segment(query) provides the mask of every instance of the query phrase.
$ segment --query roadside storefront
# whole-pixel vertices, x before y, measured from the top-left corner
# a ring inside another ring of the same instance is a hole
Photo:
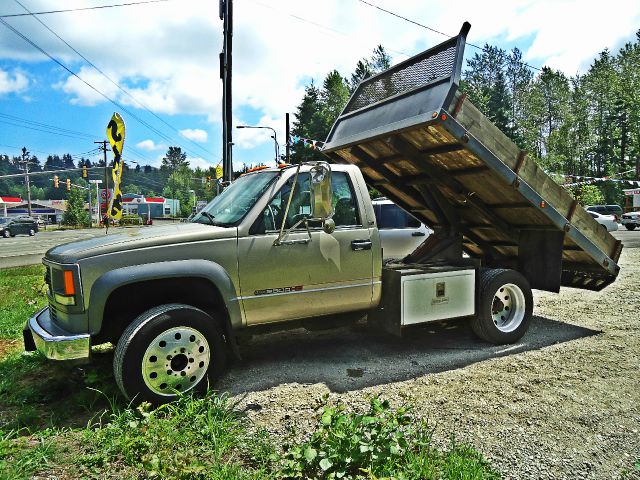
[[[173,216],[180,212],[180,204],[179,200],[169,199],[162,197],[146,197],[142,195],[132,194],[125,194],[123,197],[123,210],[124,214],[138,215],[146,219],[159,218]]]
[[[31,216],[45,221],[49,224],[56,224],[62,222],[62,217],[66,210],[66,200],[35,200],[31,202]],[[7,216],[14,216],[29,215],[28,203],[21,200],[20,202],[7,209]]]
[[[627,212],[632,211],[636,211],[640,210],[640,189],[636,188],[637,189],[631,189],[623,190],[625,195],[625,200],[624,211]]]
[[[22,203],[22,199],[17,197],[0,197],[0,216],[4,217],[8,217],[8,209]]]

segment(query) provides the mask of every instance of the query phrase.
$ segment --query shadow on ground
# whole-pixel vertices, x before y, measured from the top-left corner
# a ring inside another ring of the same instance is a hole
[[[243,361],[236,363],[226,376],[218,383],[217,388],[232,394],[262,390],[284,383],[314,384],[323,382],[333,392],[343,392],[410,379],[427,374],[455,369],[488,359],[518,353],[597,334],[600,332],[536,316],[524,338],[515,345],[495,346],[478,340],[466,322],[439,323],[411,330],[405,337],[399,338],[358,327],[321,332],[310,332],[299,330],[255,337],[248,346],[242,347]]]
[[[455,369],[488,359],[518,353],[597,334],[600,332],[540,317],[534,317],[530,329],[520,343],[508,346],[495,346],[479,341],[465,322],[441,323],[415,329],[401,339],[360,326],[320,332],[309,332],[303,329],[259,336],[241,348],[243,361],[235,363],[216,386],[217,390],[234,394],[263,390],[284,383],[314,384],[323,382],[333,392],[343,392],[415,378],[427,374]],[[83,427],[111,411],[112,405],[127,406],[117,389],[111,369],[112,351],[96,352],[90,365],[49,362],[37,354],[24,355],[17,352],[0,361],[0,428]]]

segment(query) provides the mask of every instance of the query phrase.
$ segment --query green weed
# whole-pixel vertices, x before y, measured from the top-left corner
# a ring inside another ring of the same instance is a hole
[[[486,461],[471,447],[452,443],[450,450],[441,452],[431,446],[431,431],[425,422],[419,421],[411,415],[411,408],[405,405],[392,410],[388,402],[374,397],[366,414],[347,413],[342,405],[323,408],[318,424],[308,441],[300,445],[286,446],[279,474],[284,478],[369,479],[391,478],[396,479],[495,479],[499,476],[490,469]]]

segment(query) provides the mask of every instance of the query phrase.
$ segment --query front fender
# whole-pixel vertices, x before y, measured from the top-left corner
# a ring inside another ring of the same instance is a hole
[[[243,320],[238,296],[232,281],[225,269],[217,263],[206,260],[196,259],[160,262],[124,267],[108,271],[98,278],[91,287],[88,305],[89,331],[93,335],[101,330],[106,301],[114,290],[125,285],[146,281],[172,278],[197,277],[209,280],[219,291],[225,302],[225,307],[228,313],[229,327],[233,330],[243,327]]]

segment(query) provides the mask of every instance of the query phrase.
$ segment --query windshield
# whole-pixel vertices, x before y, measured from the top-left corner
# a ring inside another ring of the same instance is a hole
[[[211,224],[223,226],[228,226],[237,224],[244,217],[257,201],[262,196],[274,179],[278,176],[278,172],[261,172],[240,177],[215,198],[200,212],[193,217],[192,222],[196,223]]]
[[[9,222],[10,220],[10,218],[4,217],[0,217],[0,224],[4,224]]]

